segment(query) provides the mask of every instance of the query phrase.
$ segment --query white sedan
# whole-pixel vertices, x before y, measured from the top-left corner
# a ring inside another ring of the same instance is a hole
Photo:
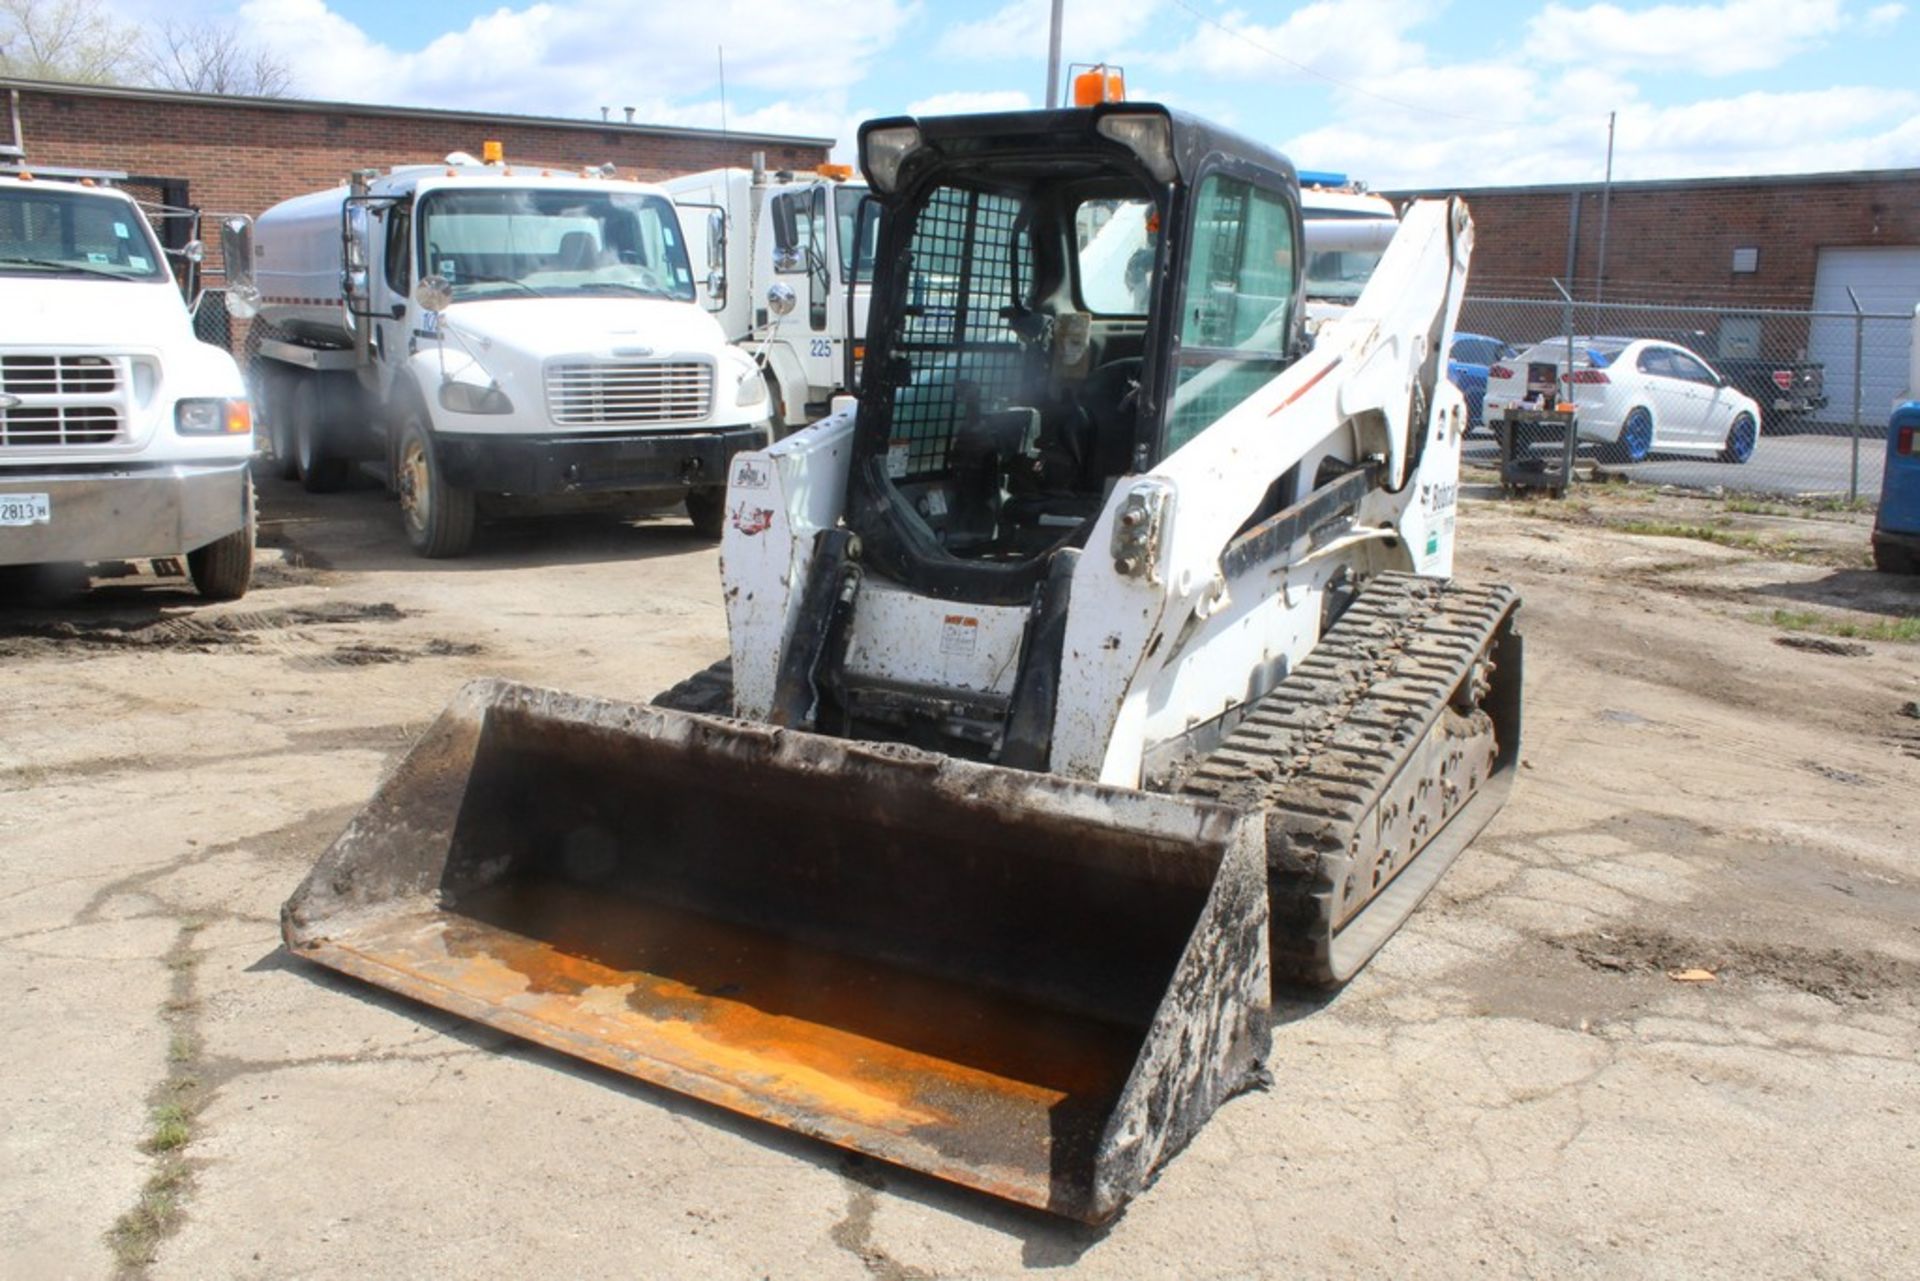
[[[1599,443],[1608,461],[1639,462],[1656,453],[1707,455],[1736,464],[1750,460],[1760,435],[1761,409],[1753,399],[1738,391],[1696,354],[1674,344],[1648,339],[1576,336],[1572,340],[1572,374],[1567,376],[1569,340],[1559,337],[1539,342],[1489,368],[1484,404],[1487,422],[1496,423],[1511,409],[1547,408],[1566,401],[1571,390],[1579,438]]]

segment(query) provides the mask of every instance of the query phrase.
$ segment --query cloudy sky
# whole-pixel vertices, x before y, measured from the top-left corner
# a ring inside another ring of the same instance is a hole
[[[1598,178],[1604,163],[1608,112],[1618,111],[1615,175],[1621,179],[1920,165],[1920,19],[1903,4],[1868,0],[1745,0],[1589,3],[1574,0],[1321,0],[1067,0],[1064,59],[1124,65],[1132,98],[1169,101],[1282,147],[1302,167],[1343,170],[1383,188],[1419,184],[1481,185]],[[193,17],[226,13],[249,34],[285,53],[302,96],[598,118],[602,107],[635,107],[641,121],[720,127],[719,63],[724,48],[727,125],[837,138],[843,159],[856,122],[871,115],[1038,106],[1044,96],[1048,0],[562,0],[516,5],[417,0],[120,0],[126,12]]]

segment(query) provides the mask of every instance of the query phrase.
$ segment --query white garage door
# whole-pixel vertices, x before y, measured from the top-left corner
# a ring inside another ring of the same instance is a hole
[[[1819,249],[1814,305],[1816,311],[1850,313],[1849,286],[1865,312],[1898,319],[1865,321],[1862,331],[1861,382],[1861,417],[1866,425],[1884,424],[1895,402],[1907,392],[1914,308],[1920,301],[1920,246],[1910,247],[1836,247]],[[1820,417],[1835,422],[1851,421],[1855,359],[1855,323],[1849,318],[1816,318],[1811,324],[1808,359],[1823,363],[1829,405]]]

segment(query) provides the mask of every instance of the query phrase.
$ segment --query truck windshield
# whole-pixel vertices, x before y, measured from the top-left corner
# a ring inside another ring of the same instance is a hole
[[[428,193],[419,205],[421,275],[440,275],[452,284],[454,299],[632,294],[688,301],[694,299],[694,283],[672,204],[660,196],[630,192],[491,188],[483,190],[445,189]]]
[[[55,275],[147,280],[167,280],[159,248],[133,203],[121,198],[11,184],[0,192],[0,275]]]
[[[1306,209],[1303,231],[1307,253],[1305,292],[1310,299],[1350,303],[1357,299],[1379,263],[1399,223],[1389,216],[1353,215]]]

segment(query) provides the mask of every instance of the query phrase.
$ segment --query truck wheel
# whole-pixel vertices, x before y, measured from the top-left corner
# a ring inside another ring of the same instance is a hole
[[[188,575],[202,598],[214,601],[237,600],[249,589],[255,552],[256,512],[254,488],[250,474],[245,480],[244,497],[245,518],[242,528],[187,554]]]
[[[298,460],[291,423],[292,388],[287,377],[271,372],[262,372],[259,382],[263,402],[262,408],[267,430],[267,445],[271,459],[270,474],[282,480],[297,480],[299,476]]]
[[[298,475],[303,488],[311,494],[337,491],[347,481],[349,460],[328,457],[325,452],[321,390],[316,379],[302,378],[291,396],[291,433]]]
[[[475,493],[447,482],[439,465],[420,407],[408,408],[401,424],[396,446],[395,484],[407,538],[415,553],[428,558],[452,558],[465,555],[471,549],[477,525]]]
[[[685,501],[686,508],[696,534],[708,540],[717,540],[721,538],[724,525],[726,491],[724,487],[707,487],[690,490]]]

